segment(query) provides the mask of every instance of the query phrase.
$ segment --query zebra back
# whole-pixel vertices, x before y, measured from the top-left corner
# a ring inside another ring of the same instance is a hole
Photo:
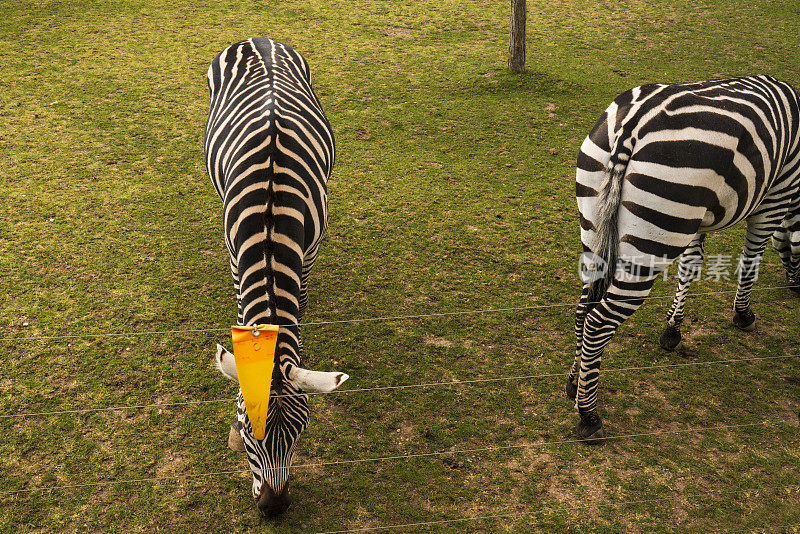
[[[299,319],[303,266],[309,262],[308,254],[315,251],[327,227],[327,184],[335,158],[334,139],[327,119],[311,86],[308,63],[295,50],[268,39],[254,38],[229,46],[213,60],[208,72],[211,106],[205,139],[207,169],[217,191],[224,203],[224,222],[225,236],[237,285],[242,325],[258,321],[291,324]]]

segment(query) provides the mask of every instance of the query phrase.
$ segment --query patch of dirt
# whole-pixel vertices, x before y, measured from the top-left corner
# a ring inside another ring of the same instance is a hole
[[[167,453],[158,464],[156,467],[156,477],[164,477],[185,474],[187,470],[185,468],[187,462],[184,457],[170,453]]]
[[[641,388],[643,392],[641,394],[647,397],[659,400],[664,406],[668,405],[667,398],[661,390],[657,388],[654,384],[650,383],[648,384],[643,384]]]
[[[629,416],[633,418],[634,417],[641,415],[642,411],[639,407],[634,406],[624,410],[624,413]]]
[[[699,338],[712,334],[716,333],[715,330],[705,326],[694,323],[691,327],[682,329],[682,337],[683,341],[693,341]]]
[[[407,28],[388,26],[384,31],[385,34],[390,37],[403,38],[410,38],[414,36],[414,30]]]
[[[792,385],[799,386],[800,386],[800,378],[799,378],[795,376],[783,376],[782,379],[786,382]]]
[[[430,345],[440,347],[449,348],[453,346],[452,342],[444,338],[432,335],[427,335],[423,338],[423,342],[427,345]]]
[[[393,440],[399,449],[404,450],[409,443],[414,439],[415,435],[414,426],[405,420],[396,430]]]

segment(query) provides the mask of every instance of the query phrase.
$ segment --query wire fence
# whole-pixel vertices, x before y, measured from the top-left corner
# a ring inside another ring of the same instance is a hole
[[[349,324],[408,320],[502,313],[571,307],[576,307],[578,302],[570,302],[518,307],[479,309],[448,312],[357,318],[280,324],[287,327],[298,326],[318,326],[340,324]],[[220,328],[183,329],[175,329],[131,332],[79,333],[60,335],[36,336],[13,336],[0,338],[0,342],[23,341],[52,341],[85,338],[103,338],[195,333],[218,333],[229,332],[231,328]],[[629,298],[621,296],[615,300],[620,302],[674,299],[674,295]],[[738,290],[723,290],[710,292],[690,293],[686,294],[685,298],[704,296],[730,294],[735,294]],[[753,288],[751,292],[792,289],[799,286],[793,285],[784,285],[759,288]],[[600,300],[586,303],[591,305],[600,304]]]
[[[385,392],[398,390],[441,387],[452,387],[538,379],[562,377],[566,378],[569,372],[560,372],[500,377],[409,384],[369,387],[365,388],[339,389],[324,393],[320,392],[297,394],[283,394],[271,395],[270,399],[293,397],[301,395],[315,396],[375,392]],[[122,405],[103,407],[73,409],[6,414],[0,415],[0,419],[19,419],[31,417],[76,414],[83,414],[106,411],[135,410],[155,408],[173,408],[186,406],[228,403],[235,401],[235,397],[205,400],[194,400],[178,402]],[[800,354],[727,359],[704,361],[683,362],[670,364],[662,364],[601,369],[599,373],[603,374],[705,366],[775,360],[800,359]]]
[[[417,528],[460,524],[472,522],[520,518],[546,513],[577,511],[591,507],[618,507],[671,501],[677,498],[694,499],[715,495],[729,495],[778,489],[799,488],[800,484],[769,487],[711,491],[706,493],[684,494],[667,497],[602,503],[584,506],[548,507],[505,514],[497,514],[329,531],[323,534],[336,534]],[[528,444],[510,444],[471,448],[451,448],[447,450],[306,463],[293,465],[292,469],[304,469],[383,462],[394,462],[451,456],[458,454],[477,454],[583,443],[581,439],[562,439]],[[135,484],[193,480],[213,477],[249,474],[249,470],[240,469],[200,473],[185,473],[170,475],[1,490],[0,496],[9,497],[41,492],[53,492]],[[567,377],[568,372],[558,372],[486,378],[392,385],[337,390],[323,395],[383,392],[423,388],[450,387],[563,377]],[[529,306],[335,320],[298,323],[299,326],[313,326],[422,319],[574,307],[576,302]],[[178,402],[119,405],[114,406],[30,412],[0,415],[0,419],[21,419],[30,417],[85,414],[107,411],[167,408],[227,403],[234,402],[234,398],[203,399]],[[701,433],[744,431],[748,429],[773,427],[784,424],[796,424],[796,420],[776,419],[750,423],[710,426],[605,436],[606,441],[620,441]],[[77,333],[62,335],[10,337],[0,338],[4,342],[27,341],[57,341],[82,338],[90,339],[116,337],[195,333],[217,333],[228,332],[230,328],[203,328],[144,331],[138,332]],[[604,369],[600,373],[616,373],[731,364],[798,358],[797,354],[729,359]],[[712,295],[733,294],[735,290],[694,293],[686,296],[694,297]],[[789,289],[795,286],[775,286],[752,289],[758,291]],[[644,300],[674,299],[673,295],[663,296],[648,296]],[[292,395],[275,395],[275,399]]]
[[[721,533],[731,533],[754,532],[771,532],[780,530],[785,532],[785,529],[796,528],[800,528],[800,523],[792,523],[790,524],[780,524],[778,525],[772,524],[754,528],[733,529],[714,531]]]
[[[615,508],[636,505],[669,502],[680,499],[689,501],[712,496],[726,496],[749,493],[760,493],[766,491],[775,491],[785,489],[799,489],[800,485],[792,484],[753,488],[740,488],[729,490],[719,490],[697,493],[682,493],[664,497],[613,502],[594,503],[580,506],[546,507],[535,510],[476,516],[420,522],[397,524],[319,532],[316,534],[345,534],[426,527],[452,525],[461,523],[485,521],[495,521],[505,519],[520,519],[541,514],[584,510],[598,508]],[[796,525],[786,525],[790,527]]]
[[[414,453],[322,462],[301,463],[293,465],[291,469],[305,469],[381,462],[400,461],[448,456],[459,454],[472,454],[513,450],[540,448],[558,445],[579,444],[584,442],[580,439],[562,439],[529,444],[511,444],[472,448],[450,448],[446,450],[420,453]],[[185,474],[104,481],[76,484],[66,484],[10,490],[0,490],[0,495],[18,494],[45,491],[55,491],[136,483],[218,476],[250,472],[245,470],[228,470],[198,474]],[[791,420],[777,419],[750,423],[697,427],[675,430],[667,430],[606,436],[605,441],[620,441],[637,438],[688,434],[712,431],[728,431],[759,427],[772,427],[782,424],[792,424]],[[264,470],[280,470],[285,468],[275,467]]]

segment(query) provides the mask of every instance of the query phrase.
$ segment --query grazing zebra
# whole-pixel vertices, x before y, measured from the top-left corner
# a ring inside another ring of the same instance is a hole
[[[797,94],[790,86],[767,75],[724,80],[677,84],[650,84],[632,89],[618,96],[605,111],[582,144],[577,162],[576,191],[583,247],[583,288],[576,314],[577,348],[566,389],[581,415],[577,429],[581,438],[591,443],[603,440],[602,421],[597,412],[597,391],[602,352],[617,329],[642,304],[658,275],[680,256],[678,291],[670,313],[665,344],[677,343],[686,291],[702,260],[704,234],[732,226],[742,220],[747,221],[747,235],[738,270],[738,287],[734,305],[734,325],[747,330],[756,320],[750,308],[750,293],[766,242],[774,233],[791,278],[800,256],[787,244],[789,232],[797,230],[797,219],[784,219],[800,189],[800,105]]]
[[[217,55],[209,67],[210,111],[205,133],[205,157],[208,173],[223,203],[223,227],[238,304],[238,321],[240,325],[275,324],[280,325],[273,374],[263,378],[271,383],[271,400],[268,407],[266,435],[262,441],[254,437],[240,390],[237,400],[237,415],[228,444],[238,442],[246,452],[253,477],[252,491],[260,512],[271,517],[284,511],[289,504],[288,477],[297,439],[309,422],[307,391],[331,391],[348,378],[344,373],[322,373],[301,368],[302,346],[298,324],[307,302],[307,279],[327,227],[327,184],[334,162],[334,140],[330,125],[312,89],[308,64],[297,51],[269,39],[254,38],[234,44]],[[233,355],[218,345],[217,366],[230,379],[237,379]]]

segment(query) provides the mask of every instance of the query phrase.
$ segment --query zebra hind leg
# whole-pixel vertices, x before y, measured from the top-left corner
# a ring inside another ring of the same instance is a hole
[[[617,275],[600,303],[593,307],[586,317],[584,323],[576,403],[580,418],[576,428],[580,439],[589,444],[598,444],[604,441],[603,422],[597,410],[600,369],[603,352],[619,326],[639,308],[650,291],[661,268],[657,269],[628,265],[627,274]]]
[[[758,276],[759,266],[764,250],[769,239],[780,226],[780,220],[776,221],[770,218],[771,213],[763,213],[748,220],[745,244],[738,266],[738,285],[734,305],[734,314],[732,322],[739,330],[750,331],[755,330],[755,315],[751,310],[750,296],[753,285]]]
[[[749,332],[754,331],[756,327],[755,322],[756,316],[749,307],[742,311],[735,311],[732,321],[734,325],[740,330]]]
[[[797,208],[797,214],[793,213],[787,216],[781,225],[775,232],[772,237],[773,244],[784,266],[786,274],[786,283],[789,290],[800,296],[800,208]]]
[[[587,283],[583,288],[582,292],[576,312],[575,319],[576,349],[576,354],[566,382],[565,390],[568,398],[574,401],[576,397],[578,388],[578,378],[583,340],[583,330],[586,317],[593,305],[587,301],[590,287]]]
[[[704,255],[705,234],[697,234],[680,257],[678,269],[678,288],[672,305],[667,315],[667,325],[660,336],[659,343],[662,348],[671,351],[675,349],[682,339],[680,329],[684,316],[684,308],[686,297],[691,283],[700,277]]]
[[[800,266],[795,269],[793,273],[786,272],[786,279],[787,287],[798,296],[800,296]]]

